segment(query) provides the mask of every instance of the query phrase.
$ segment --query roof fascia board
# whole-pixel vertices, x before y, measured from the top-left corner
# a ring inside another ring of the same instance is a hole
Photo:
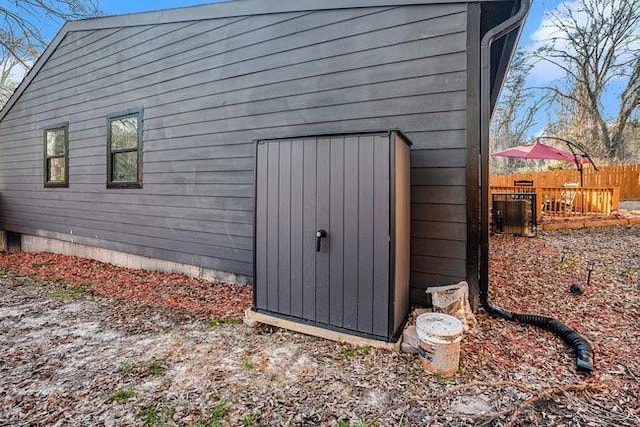
[[[236,0],[188,7],[94,18],[75,21],[71,23],[70,31],[92,30],[143,25],[183,22],[229,17],[235,17],[276,13],[299,12],[334,9],[342,9],[372,7],[387,7],[429,4],[469,3],[469,0],[321,0],[279,0],[275,1],[257,0]],[[474,0],[474,2],[492,2],[505,0]]]
[[[275,1],[255,0],[237,0],[187,7],[162,10],[84,19],[77,21],[67,22],[60,30],[20,83],[0,112],[0,121],[4,119],[15,103],[62,41],[69,32],[171,23],[213,19],[218,18],[320,10],[374,7],[390,7],[412,5],[435,4],[468,3],[472,1],[458,0],[300,0],[279,0]],[[475,0],[472,2],[492,2],[505,0]]]
[[[51,55],[53,54],[62,41],[70,31],[69,28],[71,23],[67,22],[62,27],[44,51],[38,58],[34,64],[22,80],[0,112],[0,121],[3,120],[7,113],[8,113],[24,91],[35,77]]]

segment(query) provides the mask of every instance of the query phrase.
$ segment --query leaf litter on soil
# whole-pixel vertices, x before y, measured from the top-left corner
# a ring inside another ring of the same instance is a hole
[[[640,367],[638,356],[640,338],[640,226],[546,232],[535,238],[496,236],[491,237],[490,291],[493,302],[509,310],[553,316],[578,330],[593,345],[596,354],[594,375],[586,376],[575,372],[573,351],[549,332],[477,313],[479,326],[463,339],[459,374],[450,379],[425,374],[414,356],[373,349],[363,352],[342,345],[273,328],[252,329],[225,319],[240,317],[252,299],[250,287],[208,282],[175,274],[130,270],[90,260],[51,254],[0,254],[0,269],[12,270],[22,277],[0,277],[6,291],[0,298],[2,332],[0,360],[0,421],[11,423],[98,423],[108,425],[141,425],[153,419],[169,425],[194,425],[211,421],[217,409],[224,407],[224,421],[230,425],[454,425],[639,425]],[[151,308],[132,317],[125,304],[111,304],[113,298]],[[187,315],[178,319],[166,319],[154,308]],[[585,293],[577,296],[568,290],[572,282],[584,285]],[[132,390],[128,399],[110,400],[119,390]],[[589,286],[585,284],[587,262],[595,263]],[[98,300],[83,298],[91,292],[106,297]],[[59,291],[57,298],[48,288]]]
[[[243,317],[245,309],[250,306],[252,293],[250,286],[207,281],[173,273],[156,272],[123,268],[93,260],[49,253],[17,253],[0,255],[0,268],[12,270],[20,274],[51,282],[58,288],[59,296],[79,294],[84,291],[91,291],[103,295],[154,307],[161,307],[180,312],[184,312],[198,318],[210,318]]]

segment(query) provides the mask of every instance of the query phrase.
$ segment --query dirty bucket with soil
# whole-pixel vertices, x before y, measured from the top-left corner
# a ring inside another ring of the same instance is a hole
[[[428,372],[444,376],[450,376],[455,375],[458,370],[460,353],[460,343],[463,333],[463,325],[461,321],[453,316],[441,313],[424,313],[417,317],[416,324],[416,329],[419,340],[419,345],[418,352],[422,366]]]

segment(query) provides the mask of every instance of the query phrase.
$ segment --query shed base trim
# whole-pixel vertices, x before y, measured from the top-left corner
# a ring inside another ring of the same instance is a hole
[[[377,348],[395,351],[399,351],[401,341],[401,337],[395,342],[389,342],[366,338],[332,330],[322,328],[277,317],[263,313],[256,312],[249,308],[245,311],[245,323],[250,326],[260,323],[285,329],[300,333],[355,346]]]
[[[239,284],[251,284],[251,279],[245,276],[197,266],[136,255],[123,252],[45,237],[23,234],[21,243],[23,252],[47,252],[92,259],[122,267],[134,269],[165,272],[175,273],[205,280]]]

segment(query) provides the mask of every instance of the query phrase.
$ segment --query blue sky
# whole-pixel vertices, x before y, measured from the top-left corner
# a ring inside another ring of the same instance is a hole
[[[210,3],[214,3],[216,1],[198,0],[137,0],[133,1],[111,0],[99,0],[101,8],[105,14],[109,15],[162,9]]]
[[[214,3],[215,0],[139,0],[132,1],[112,0],[99,0],[100,7],[105,15],[111,15],[138,12],[187,6],[210,3]],[[544,11],[555,8],[560,2],[560,0],[533,0],[533,4],[521,39],[521,44],[528,45],[531,41],[531,36],[541,24]],[[51,22],[43,28],[43,32],[49,39],[53,38],[61,26],[61,23],[55,23]]]
[[[133,1],[111,0],[99,0],[102,11],[107,15],[130,13],[187,6],[210,3],[214,3],[215,0],[210,1],[204,0],[139,0]],[[537,29],[541,22],[544,10],[554,8],[561,2],[558,0],[534,0],[523,35],[522,42],[527,43],[531,34]],[[59,25],[51,25],[46,29],[46,33],[51,39],[59,29]]]
[[[114,0],[99,0],[100,6],[105,15],[119,14],[180,7],[215,2],[215,0],[139,0],[132,1]],[[559,6],[562,0],[534,0],[520,40],[519,48],[533,48],[539,39],[545,37],[544,24],[544,12],[552,10]],[[534,68],[529,82],[530,86],[542,86],[550,83],[561,76],[558,71],[547,65],[541,64]],[[617,97],[621,89],[621,87],[610,89],[605,98],[605,111],[610,114],[614,113],[617,107]],[[540,112],[535,119],[537,123],[529,134],[533,136],[541,133],[548,118],[548,112]],[[52,39],[60,28],[61,24],[52,22],[48,24],[44,23],[43,33],[47,38]],[[564,0],[571,2],[576,0]]]
[[[576,0],[534,0],[519,42],[518,49],[530,49],[535,48],[537,43],[549,37],[549,31],[545,24],[545,12],[552,11],[563,4],[575,4]],[[547,63],[539,63],[534,68],[528,81],[528,85],[532,87],[547,86],[563,77],[562,72],[559,68]],[[619,97],[626,83],[626,79],[613,79],[603,95],[603,109],[605,118],[611,119],[616,115],[619,104]],[[539,136],[544,130],[547,121],[552,120],[556,114],[555,109],[540,111],[536,116],[536,124],[529,133],[530,136]]]
[[[215,3],[217,0],[124,0],[98,0],[101,9],[105,15],[111,15],[131,13],[181,7],[188,6],[211,3]],[[51,23],[42,29],[45,36],[52,39],[61,27],[61,23]]]
[[[531,43],[531,35],[537,30],[541,24],[545,10],[552,10],[556,8],[560,2],[559,0],[533,0],[533,1],[521,38],[520,44],[527,44]]]

